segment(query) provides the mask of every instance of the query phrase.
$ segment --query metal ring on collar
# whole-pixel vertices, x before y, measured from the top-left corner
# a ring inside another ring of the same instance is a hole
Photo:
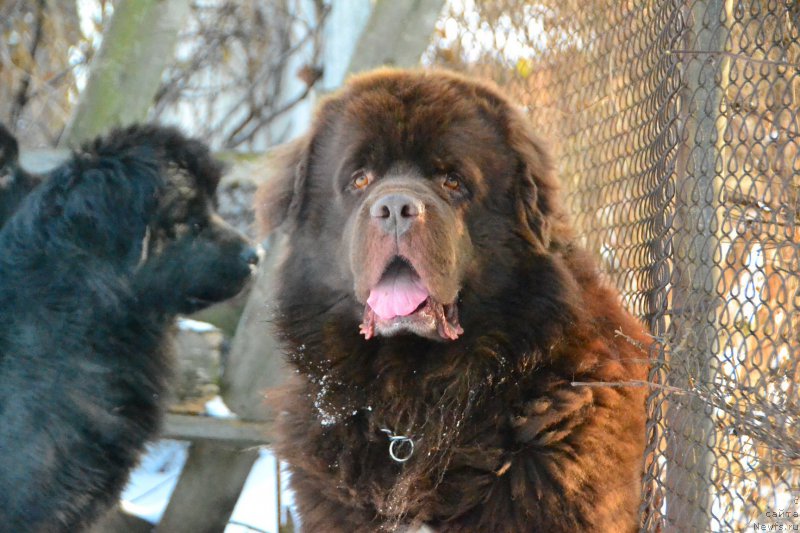
[[[389,454],[393,460],[399,463],[403,463],[410,459],[414,452],[414,443],[412,439],[404,436],[394,436],[390,438]],[[408,453],[402,456],[398,456],[397,451],[395,447],[398,443],[403,444],[408,444],[409,446]]]
[[[390,457],[396,462],[401,463],[408,461],[414,453],[414,440],[403,435],[396,435],[389,429],[383,428],[380,430],[387,435],[390,441],[389,452]],[[399,451],[395,448],[398,443],[403,444],[408,444],[409,446],[408,453],[401,456],[396,452]]]

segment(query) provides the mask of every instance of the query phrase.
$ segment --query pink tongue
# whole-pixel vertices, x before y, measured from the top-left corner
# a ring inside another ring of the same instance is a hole
[[[400,316],[406,316],[412,313],[428,298],[428,294],[423,285],[420,278],[413,272],[407,269],[403,269],[399,271],[387,273],[374,289],[370,293],[367,303],[381,320],[388,320]]]

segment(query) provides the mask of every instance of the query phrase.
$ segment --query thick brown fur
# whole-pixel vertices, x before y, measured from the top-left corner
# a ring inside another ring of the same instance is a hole
[[[606,285],[588,254],[576,247],[547,152],[522,114],[492,86],[447,72],[383,70],[359,76],[322,103],[310,132],[275,156],[276,173],[258,195],[259,220],[264,234],[279,228],[290,235],[290,248],[279,272],[277,327],[297,374],[281,401],[279,456],[291,465],[291,479],[304,531],[342,532],[392,530],[427,525],[436,531],[522,532],[583,531],[623,532],[636,530],[645,434],[644,389],[634,386],[574,386],[573,382],[623,382],[646,379],[646,357],[636,342],[646,343],[641,325],[621,308],[618,294]],[[408,332],[365,339],[359,333],[367,293],[385,266],[391,247],[415,266],[434,297],[457,306],[463,332],[456,340],[434,339]],[[377,229],[368,209],[388,193],[398,191],[417,199],[426,211],[405,235],[387,240]],[[390,459],[388,434],[411,436],[416,448],[410,459],[401,464]],[[449,187],[448,175],[462,184],[455,193]]]

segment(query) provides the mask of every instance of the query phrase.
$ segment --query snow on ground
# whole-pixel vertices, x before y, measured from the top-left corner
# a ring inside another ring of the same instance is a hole
[[[225,533],[247,533],[251,530],[244,525],[255,527],[262,531],[277,532],[278,526],[276,472],[276,459],[268,449],[263,448],[247,479],[241,495],[235,507],[231,519],[231,523],[225,528]]]
[[[236,415],[228,407],[220,396],[216,396],[205,403],[205,411],[208,416],[216,418],[236,418]]]
[[[149,446],[138,468],[132,472],[128,484],[121,497],[123,510],[156,524],[161,518],[187,458],[189,446],[188,442],[169,440],[161,440]],[[254,530],[276,532],[278,523],[276,482],[276,459],[267,448],[262,448],[256,461],[248,477],[225,532],[230,533],[250,533]],[[291,501],[291,497],[284,489],[283,499],[284,505]]]
[[[148,445],[147,450],[142,458],[138,467],[131,473],[128,484],[121,496],[121,504],[123,509],[130,513],[141,517],[153,523],[157,523],[161,518],[187,458],[189,446],[188,442],[170,440],[162,440]]]
[[[127,486],[121,496],[121,504],[123,509],[154,524],[160,521],[188,456],[189,442],[164,439],[149,445],[137,468],[132,472]],[[250,533],[257,531],[276,533],[278,529],[278,515],[277,470],[276,459],[268,448],[263,447],[246,481],[225,533]],[[218,396],[205,405],[208,416],[227,418],[234,416]],[[281,479],[282,483],[281,500],[282,507],[292,507],[293,498],[286,484],[289,474],[282,469]]]

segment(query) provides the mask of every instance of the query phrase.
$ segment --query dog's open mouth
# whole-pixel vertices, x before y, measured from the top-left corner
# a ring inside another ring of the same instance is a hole
[[[430,294],[421,278],[410,264],[401,257],[396,257],[390,262],[378,283],[370,292],[365,308],[360,332],[368,340],[376,335],[389,336],[404,332],[413,333],[424,337],[454,340],[463,333],[458,317],[458,310],[456,302],[443,304],[435,300]]]

